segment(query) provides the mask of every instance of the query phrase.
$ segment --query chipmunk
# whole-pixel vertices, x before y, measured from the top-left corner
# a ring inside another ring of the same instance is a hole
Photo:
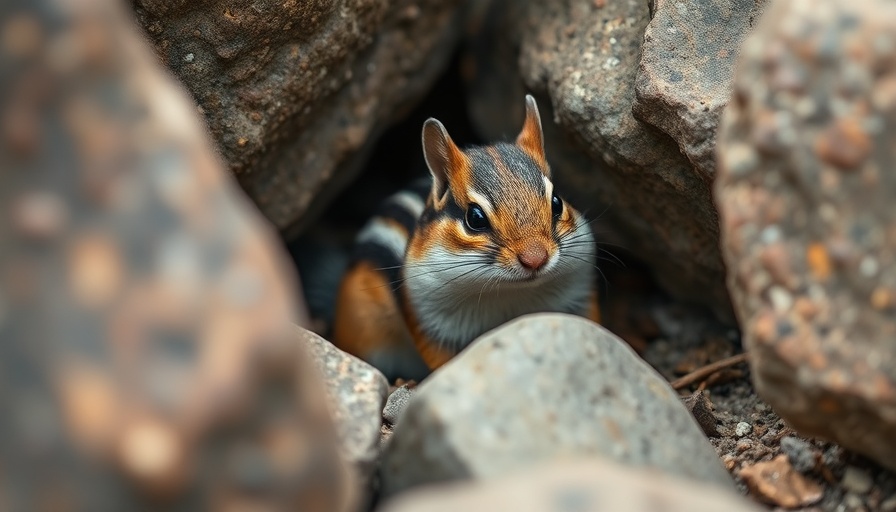
[[[484,333],[521,315],[539,312],[565,312],[600,321],[595,276],[596,244],[587,220],[555,192],[545,154],[540,116],[533,96],[525,96],[525,123],[515,142],[458,148],[440,121],[430,117],[422,127],[423,154],[431,177],[391,196],[357,235],[353,257],[339,287],[332,336],[335,345],[381,369],[391,381],[395,377],[418,379],[442,365]]]

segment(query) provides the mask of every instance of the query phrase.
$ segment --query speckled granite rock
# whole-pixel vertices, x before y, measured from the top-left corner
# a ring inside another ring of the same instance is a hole
[[[368,488],[379,453],[380,429],[389,386],[384,376],[374,367],[355,357],[340,350],[330,342],[307,330],[298,327],[294,330],[299,341],[309,349],[309,354],[322,373],[327,390],[344,458],[352,464],[356,470],[363,488]]]
[[[716,131],[722,111],[729,99],[734,65],[741,42],[765,7],[767,0],[737,0],[721,2],[709,2],[697,0],[652,0],[652,18],[646,29],[635,87],[636,96],[632,109],[635,116],[669,134],[678,144],[681,151],[700,172],[712,177],[716,169],[715,155]]]
[[[134,0],[137,16],[164,62],[193,94],[228,165],[263,212],[278,228],[299,227],[307,212],[320,210],[353,175],[377,135],[411,107],[415,98],[422,96],[446,64],[458,35],[456,9],[461,0],[396,0],[226,1]]]
[[[643,468],[632,468],[605,460],[578,458],[553,462],[519,471],[492,481],[467,482],[437,485],[403,494],[379,508],[377,512],[446,512],[484,510],[526,512],[721,512],[757,512],[761,510],[744,498],[729,490],[720,489],[715,485],[678,478],[660,471]]]
[[[804,434],[829,438],[896,470],[896,212],[896,177],[893,148],[896,143],[896,3],[880,0],[856,0],[848,2],[795,0],[773,4],[743,48],[732,101],[725,113],[719,139],[720,168],[716,191],[723,220],[724,252],[730,271],[729,285],[743,325],[758,393],[785,419]]]
[[[570,199],[593,217],[600,216],[599,242],[609,228],[613,228],[616,243],[649,264],[660,283],[674,296],[708,305],[723,321],[734,322],[719,245],[718,220],[710,192],[713,175],[710,155],[718,111],[728,98],[730,62],[736,52],[734,37],[743,32],[752,11],[752,1],[724,2],[657,2],[657,13],[651,22],[648,1],[547,2],[538,0],[495,0],[469,44],[469,111],[483,137],[490,140],[511,134],[522,121],[523,112],[511,100],[531,90],[539,100],[548,157],[555,169],[555,181]],[[699,34],[694,44],[669,46],[692,31]],[[693,11],[684,21],[673,9],[680,4]],[[677,69],[682,80],[667,87]],[[670,22],[679,33],[668,33]]]
[[[731,489],[731,480],[705,436],[670,386],[623,342],[598,325],[580,317],[558,314],[539,314],[519,318],[479,338],[471,346],[420,384],[406,407],[392,437],[384,451],[381,472],[384,497],[423,484],[449,480],[494,478],[515,470],[564,456],[599,455],[632,466],[649,467]]]
[[[187,95],[162,71],[121,1],[111,0],[7,0],[0,9],[0,201],[0,410],[0,497],[2,510],[233,510],[247,507],[324,511],[345,510],[351,506],[353,487],[339,455],[316,373],[290,336],[290,324],[306,322],[293,292],[297,285],[272,232],[224,171]]]

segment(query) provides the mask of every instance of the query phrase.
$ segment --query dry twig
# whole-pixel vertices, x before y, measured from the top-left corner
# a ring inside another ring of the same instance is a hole
[[[747,360],[747,353],[741,353],[707,365],[697,369],[675,380],[670,383],[673,389],[678,390],[705,379],[719,371],[739,364]]]

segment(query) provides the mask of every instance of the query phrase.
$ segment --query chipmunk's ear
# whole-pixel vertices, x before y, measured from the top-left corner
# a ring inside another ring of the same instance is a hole
[[[467,156],[458,148],[450,137],[442,123],[433,118],[428,118],[424,124],[422,134],[423,152],[426,163],[434,179],[432,191],[433,200],[438,204],[447,191],[453,174],[469,167]]]
[[[527,94],[525,98],[526,112],[524,125],[516,140],[516,144],[532,158],[538,164],[542,171],[546,176],[550,177],[550,170],[547,164],[544,150],[543,135],[539,112],[534,98]]]

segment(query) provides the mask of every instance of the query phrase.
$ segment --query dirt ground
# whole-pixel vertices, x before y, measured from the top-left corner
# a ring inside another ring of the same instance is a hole
[[[707,379],[682,388],[680,393],[697,417],[722,461],[734,478],[740,491],[770,510],[835,511],[896,511],[896,475],[865,458],[850,452],[833,443],[804,437],[792,430],[754,391],[747,363],[740,363],[714,374]],[[607,269],[609,285],[605,325],[628,341],[656,369],[671,382],[702,367],[742,352],[739,332],[716,323],[706,312],[678,304],[653,289],[641,270]]]

